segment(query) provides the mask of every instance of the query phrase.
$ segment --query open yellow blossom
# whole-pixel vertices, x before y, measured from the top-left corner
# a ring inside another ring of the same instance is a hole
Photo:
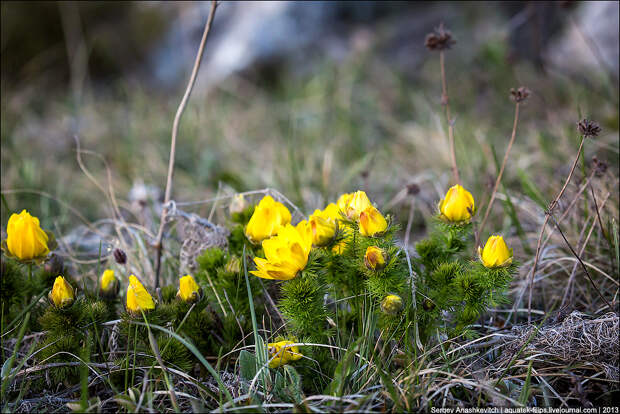
[[[246,237],[254,244],[258,244],[267,239],[275,235],[280,229],[291,221],[291,214],[284,204],[275,201],[271,196],[266,195],[259,203],[256,207],[251,218],[246,226],[245,231]]]
[[[369,199],[364,191],[359,191],[349,194],[343,194],[339,199],[337,203],[337,207],[351,220],[357,220],[359,217],[361,212],[372,205]]]
[[[484,266],[488,268],[493,268],[506,266],[512,264],[512,249],[509,249],[501,236],[497,235],[492,235],[487,241],[483,249],[479,246],[478,251],[480,259]]]
[[[281,366],[300,359],[304,356],[299,352],[298,346],[291,346],[294,342],[287,340],[277,342],[273,343],[268,343],[268,351],[270,359],[269,366],[271,368],[277,368]]]
[[[65,280],[63,276],[58,276],[55,280],[54,284],[52,289],[48,295],[49,300],[58,308],[63,308],[70,305],[74,302],[75,296],[74,290],[70,284]]]
[[[179,289],[177,293],[177,297],[186,302],[196,302],[200,299],[202,290],[200,286],[195,282],[194,278],[191,275],[187,275],[179,279]]]
[[[292,279],[302,270],[306,267],[309,255],[312,245],[312,232],[310,226],[306,221],[302,221],[295,227],[289,224],[282,228],[278,234],[270,239],[263,241],[262,245],[266,259],[255,257],[254,260],[258,269],[250,272],[256,276],[267,279],[286,280]]]
[[[330,203],[323,211],[317,209],[309,218],[309,223],[312,231],[313,243],[316,246],[326,246],[333,240],[337,229],[337,222],[339,215],[338,207],[334,203]]]
[[[372,206],[369,206],[359,214],[359,229],[361,234],[365,236],[372,237],[381,233],[385,231],[388,227],[388,223],[379,210]]]
[[[451,222],[460,222],[470,220],[475,208],[473,195],[461,186],[457,184],[449,189],[444,199],[440,200],[439,207],[441,217]]]
[[[381,270],[385,267],[387,259],[387,253],[382,249],[376,246],[369,246],[366,251],[364,258],[364,262],[366,266],[369,270],[377,271]]]
[[[19,214],[12,214],[9,219],[7,225],[7,233],[6,246],[10,254],[21,260],[28,260],[45,257],[49,254],[48,242],[49,238],[47,234],[41,229],[39,219],[31,215],[25,209]]]
[[[136,276],[132,275],[129,278],[129,284],[127,290],[126,304],[128,312],[134,313],[138,313],[141,311],[147,311],[155,308],[155,303],[153,298],[140,282]]]
[[[114,270],[110,269],[106,269],[103,273],[100,279],[100,288],[101,292],[105,295],[115,295],[118,291],[119,286],[118,279],[116,279]]]
[[[381,308],[383,312],[389,315],[395,316],[402,310],[403,306],[402,298],[398,295],[390,294],[385,297],[381,303]]]

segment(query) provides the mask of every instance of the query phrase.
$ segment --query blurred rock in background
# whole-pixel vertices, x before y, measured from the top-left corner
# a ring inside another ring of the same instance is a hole
[[[508,2],[489,7],[466,3],[432,2],[425,3],[368,1],[355,3],[344,1],[321,2],[269,1],[265,2],[222,2],[219,7],[198,84],[198,88],[204,88],[232,74],[252,72],[277,81],[277,71],[289,68],[302,74],[312,70],[313,64],[323,59],[340,60],[373,44],[391,64],[408,71],[414,70],[423,56],[423,36],[442,20],[458,35],[460,27],[480,25],[481,30],[487,20],[504,21],[510,39],[510,59],[528,59],[543,67],[546,63],[570,72],[577,66],[606,64],[618,76],[618,2]],[[26,82],[42,74],[49,75],[49,85],[53,87],[68,83],[82,61],[84,81],[107,82],[121,77],[163,89],[178,88],[187,78],[210,6],[208,2],[2,2],[2,77],[5,87]],[[477,42],[460,37],[459,53],[471,53]],[[561,57],[573,52],[580,57],[569,62]]]

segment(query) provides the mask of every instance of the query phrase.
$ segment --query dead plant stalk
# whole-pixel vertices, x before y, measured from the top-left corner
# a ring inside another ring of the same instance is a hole
[[[155,243],[156,253],[155,282],[155,288],[159,287],[159,282],[161,259],[163,244],[163,235],[167,210],[167,204],[170,200],[172,188],[172,179],[174,168],[176,144],[180,120],[188,101],[195,83],[208,36],[210,30],[217,6],[217,1],[213,0],[209,14],[195,60],[192,72],[186,89],[184,95],[178,108],[173,122],[169,161],[164,200],[164,204],[161,215],[160,224]]]
[[[448,133],[451,157],[452,171],[455,183],[460,185],[461,183],[456,160],[454,141],[454,134],[453,121],[451,117],[449,98],[447,91],[447,86],[445,70],[445,65],[444,50],[439,51],[442,86],[442,94],[441,103],[445,106],[445,110],[448,127]]]
[[[577,154],[564,184],[562,188],[558,194],[550,204],[544,221],[538,238],[534,262],[529,277],[528,311],[528,322],[531,322],[531,307],[534,277],[537,268],[541,249],[542,239],[545,229],[553,211],[568,185],[571,179],[577,164],[579,160],[585,139],[585,136],[582,136],[581,139]]]
[[[499,187],[501,180],[508,158],[510,152],[516,137],[516,132],[518,123],[519,115],[519,109],[520,103],[515,101],[515,109],[513,125],[511,136],[507,149],[505,154],[497,177],[495,183],[494,187],[479,229],[478,234],[481,236],[494,201],[496,196],[497,191]]]

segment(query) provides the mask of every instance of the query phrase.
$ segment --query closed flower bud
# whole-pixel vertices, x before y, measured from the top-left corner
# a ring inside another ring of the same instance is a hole
[[[49,252],[48,243],[49,238],[45,231],[42,230],[38,218],[30,215],[25,209],[19,214],[12,214],[8,220],[6,246],[10,254],[23,261],[40,258],[47,256]]]
[[[103,273],[100,279],[100,291],[102,295],[110,297],[114,296],[118,293],[120,286],[118,279],[115,276],[114,270],[110,269],[106,269]]]
[[[401,297],[397,295],[391,294],[385,297],[381,303],[381,308],[383,312],[389,315],[394,316],[399,314],[403,307],[403,303]]]
[[[126,264],[127,260],[127,256],[125,252],[121,249],[119,248],[115,248],[113,252],[113,256],[117,264]]]
[[[489,237],[483,249],[479,247],[478,249],[479,257],[484,266],[488,268],[496,268],[510,265],[512,262],[512,249],[508,249],[508,248],[502,237],[503,236],[496,235]]]
[[[225,269],[227,272],[234,273],[239,273],[241,270],[241,261],[238,257],[234,256],[233,255],[225,265]]]
[[[229,214],[231,215],[240,213],[244,211],[247,206],[247,204],[243,194],[238,194],[234,196],[233,196],[230,203],[229,208]]]
[[[430,299],[428,298],[424,300],[422,305],[424,310],[428,311],[432,311],[435,307],[435,303]]]
[[[367,208],[372,206],[371,202],[364,191],[357,191],[357,192],[348,194],[344,194],[338,199],[337,206],[346,216],[348,218],[355,221],[359,219],[360,213],[364,211]]]
[[[258,244],[267,239],[277,234],[282,227],[290,223],[291,219],[291,215],[288,209],[281,203],[275,201],[272,197],[267,195],[259,203],[256,207],[245,229],[246,237],[254,244]]]
[[[457,184],[449,189],[444,199],[441,200],[439,204],[439,208],[442,219],[455,223],[467,221],[471,219],[475,207],[474,203],[474,199],[470,192],[469,192],[461,186]]]
[[[379,271],[385,268],[388,258],[387,253],[382,249],[375,246],[371,246],[367,248],[364,258],[364,262],[366,267],[370,270],[375,271]]]
[[[129,284],[127,288],[126,306],[128,311],[131,313],[140,313],[140,311],[147,311],[155,308],[155,302],[153,298],[140,282],[136,276],[132,275],[129,278]]]
[[[370,206],[360,213],[359,220],[359,229],[361,234],[368,237],[373,237],[382,233],[387,229],[388,225],[386,220],[379,210],[372,206]]]
[[[179,285],[179,289],[177,293],[177,297],[183,301],[191,303],[199,301],[202,295],[202,290],[200,286],[195,282],[194,278],[190,274],[180,278]]]
[[[250,272],[254,275],[265,279],[288,280],[293,279],[301,271],[306,267],[309,255],[312,245],[312,234],[310,226],[306,221],[302,221],[295,227],[289,224],[282,228],[276,237],[263,241],[262,246],[266,259],[255,257],[254,260],[258,269]]]
[[[74,302],[75,296],[74,290],[70,284],[65,280],[63,276],[58,276],[55,280],[54,284],[52,289],[48,295],[49,300],[58,308],[63,308],[70,305]]]
[[[338,212],[338,208],[335,204],[331,203],[322,211],[317,209],[309,218],[309,222],[312,232],[313,244],[320,247],[328,245],[332,242],[335,236],[337,228],[337,222],[339,214]]]
[[[270,360],[269,365],[270,368],[277,368],[284,365],[288,364],[293,361],[300,360],[303,356],[299,351],[298,346],[291,346],[294,342],[287,340],[277,342],[273,343],[268,343],[268,351]]]

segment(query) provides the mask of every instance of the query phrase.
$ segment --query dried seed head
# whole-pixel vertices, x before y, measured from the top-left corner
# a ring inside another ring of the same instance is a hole
[[[580,134],[584,136],[584,138],[589,137],[596,137],[602,131],[598,123],[584,118],[577,123],[577,128]]]
[[[531,92],[528,88],[522,86],[517,89],[511,88],[510,91],[510,96],[512,100],[518,103],[525,101],[529,96]]]
[[[407,190],[407,193],[410,195],[416,195],[420,192],[420,188],[418,184],[414,183],[411,183],[406,186]]]
[[[113,254],[115,261],[119,264],[125,264],[127,261],[127,256],[125,252],[119,248],[115,248],[117,249],[114,249]]]
[[[425,45],[428,49],[432,51],[437,50],[442,51],[440,50],[450,49],[452,45],[457,42],[452,38],[452,35],[450,31],[445,29],[443,23],[440,23],[439,27],[434,29],[432,33],[427,34],[425,41]]]
[[[606,162],[600,160],[595,156],[593,156],[592,159],[593,167],[595,171],[595,176],[599,177],[603,176],[606,173],[608,166]]]

